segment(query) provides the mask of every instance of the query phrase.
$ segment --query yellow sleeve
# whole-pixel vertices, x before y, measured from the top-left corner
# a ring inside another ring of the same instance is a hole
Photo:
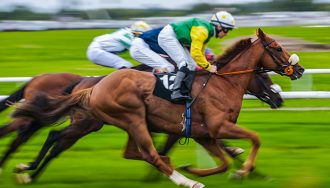
[[[204,45],[204,41],[207,40],[208,36],[208,32],[206,28],[202,26],[193,26],[191,30],[190,36],[192,41],[190,51],[192,57],[198,65],[206,70],[210,70],[210,64],[206,59],[204,55],[204,51],[206,46]]]

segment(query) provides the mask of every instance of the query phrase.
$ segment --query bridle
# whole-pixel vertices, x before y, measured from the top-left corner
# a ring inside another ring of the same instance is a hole
[[[264,47],[266,52],[268,52],[268,53],[272,59],[280,68],[276,69],[267,69],[266,73],[267,72],[272,71],[278,72],[278,73],[283,76],[284,75],[291,76],[293,73],[293,66],[291,64],[287,64],[287,65],[283,63],[284,64],[281,64],[279,58],[274,55],[270,50],[270,45],[276,40],[273,40],[269,42],[262,41],[262,43]]]
[[[294,71],[293,69],[293,65],[289,64],[280,64],[281,60],[273,54],[270,50],[270,45],[276,40],[273,40],[269,42],[261,41],[262,43],[265,50],[264,53],[267,52],[275,63],[281,68],[275,69],[268,69],[264,68],[250,69],[238,71],[229,72],[221,73],[215,72],[214,74],[218,75],[219,76],[230,75],[234,75],[248,73],[254,72],[259,73],[271,72],[272,71],[277,72],[281,75],[285,75],[290,76],[292,75]],[[259,39],[261,40],[259,37],[258,41]],[[256,39],[255,43],[257,41]]]

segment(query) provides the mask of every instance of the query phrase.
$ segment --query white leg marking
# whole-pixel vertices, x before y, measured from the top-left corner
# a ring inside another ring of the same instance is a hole
[[[20,173],[28,169],[30,166],[22,163],[21,163],[17,165],[16,166],[16,171]]]
[[[16,174],[16,179],[17,183],[22,184],[28,184],[32,182],[32,180],[29,174],[25,173],[23,174]]]
[[[184,176],[178,172],[174,170],[172,174],[172,175],[169,176],[170,180],[174,182],[176,185],[189,187],[190,188],[202,188],[206,186],[204,185],[203,184],[190,179]]]

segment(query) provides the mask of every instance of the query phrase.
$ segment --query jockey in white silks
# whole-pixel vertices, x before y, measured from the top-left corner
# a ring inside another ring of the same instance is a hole
[[[139,21],[132,24],[131,28],[124,28],[119,30],[112,33],[102,35],[94,38],[90,45],[88,47],[87,52],[87,56],[89,60],[98,65],[119,69],[124,68],[129,68],[133,66],[131,63],[116,54],[122,53],[128,50],[131,46],[132,41],[134,37],[139,35],[144,32],[149,30],[152,28],[148,24],[142,21]]]

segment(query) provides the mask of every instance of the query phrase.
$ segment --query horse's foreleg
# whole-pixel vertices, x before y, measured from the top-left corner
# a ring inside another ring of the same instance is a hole
[[[217,142],[215,139],[207,138],[195,138],[195,141],[202,145],[208,152],[215,156],[219,158],[222,163],[222,165],[214,168],[206,169],[195,169],[188,166],[183,167],[182,169],[196,175],[201,176],[207,176],[215,174],[224,172],[228,169],[229,165],[229,164],[223,152],[220,147],[219,147]]]
[[[244,176],[248,175],[250,171],[254,168],[258,149],[259,149],[260,145],[260,140],[257,134],[256,133],[240,127],[237,125],[228,121],[225,121],[222,125],[221,127],[216,134],[217,138],[230,139],[248,139],[252,142],[252,147],[247,159],[246,160],[243,165],[241,169],[237,172],[237,175]]]
[[[141,153],[139,149],[135,143],[134,139],[130,136],[128,136],[128,139],[124,153],[124,158],[128,159],[137,160],[143,160]]]
[[[152,142],[152,140],[147,128],[147,126],[143,124],[136,124],[129,127],[134,127],[127,130],[127,131],[129,135],[133,138],[141,153],[144,160],[149,163],[156,167],[157,169],[169,177],[169,179],[173,181],[175,184],[183,186],[198,188],[204,187],[204,185],[198,182],[189,179],[184,176],[176,171],[169,165],[164,162],[158,154]]]
[[[163,155],[163,156],[167,155],[167,154],[173,146],[181,137],[176,135],[168,135],[165,145],[161,151],[160,149],[159,153],[158,151],[159,155]]]

